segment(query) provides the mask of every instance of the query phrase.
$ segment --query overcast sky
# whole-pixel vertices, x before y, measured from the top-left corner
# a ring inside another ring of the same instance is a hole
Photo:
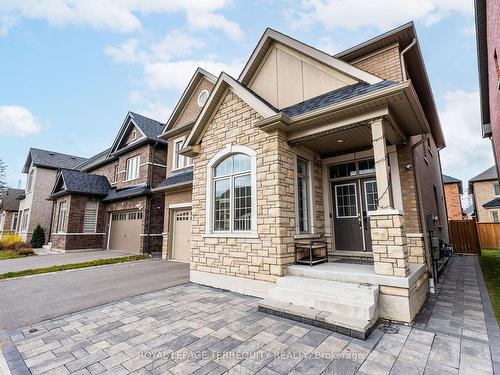
[[[447,148],[441,152],[443,172],[465,181],[494,164],[489,140],[481,140],[473,6],[472,0],[308,0],[300,1],[158,0],[0,0],[0,156],[8,165],[8,182],[16,188],[20,179],[25,180],[21,169],[30,146],[88,157],[110,146],[127,112],[132,110],[165,122],[196,67],[200,66],[216,74],[223,70],[236,77],[265,29],[269,26],[330,53],[335,53],[411,20],[415,21],[418,35],[447,142]]]

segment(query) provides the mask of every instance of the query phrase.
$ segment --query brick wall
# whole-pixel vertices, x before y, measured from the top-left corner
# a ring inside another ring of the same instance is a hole
[[[207,79],[203,78],[197,86],[187,104],[179,117],[175,123],[173,128],[179,127],[187,124],[195,120],[202,108],[198,105],[197,100],[200,93],[205,90],[211,91],[214,85],[209,81]]]
[[[379,77],[387,80],[402,81],[402,77],[399,46],[398,44],[392,46],[370,54],[368,56],[358,59],[351,63],[355,66]]]
[[[297,151],[288,144],[284,135],[278,132],[266,133],[254,128],[253,123],[262,117],[233,93],[229,91],[223,99],[211,122],[207,126],[199,154],[195,159],[193,186],[192,258],[191,269],[201,271],[269,281],[274,281],[276,277],[286,274],[286,268],[293,260],[293,248],[295,229],[294,159]],[[256,151],[257,181],[257,230],[258,238],[217,238],[205,236],[206,182],[207,165],[209,160],[224,147],[230,144],[247,146]],[[315,164],[315,168],[320,174],[313,179],[320,179],[321,168]],[[315,200],[323,207],[322,195]],[[323,222],[318,222],[318,230],[324,230]],[[320,207],[317,207],[318,217],[322,216]],[[321,192],[321,183],[315,190]]]
[[[450,183],[448,184],[444,184],[444,189],[446,205],[449,220],[461,220],[463,219],[461,202],[459,186],[457,183]]]
[[[0,223],[4,225],[0,228],[0,234],[3,235],[14,233],[16,228],[14,228],[14,230],[11,229],[12,225],[13,215],[18,211],[3,211],[2,213],[3,217]]]
[[[494,185],[498,183],[496,180],[486,181],[474,182],[473,187],[474,203],[477,215],[477,222],[492,222],[491,213],[494,210],[484,208],[483,205],[496,197],[495,194]],[[500,211],[499,216],[500,218]]]

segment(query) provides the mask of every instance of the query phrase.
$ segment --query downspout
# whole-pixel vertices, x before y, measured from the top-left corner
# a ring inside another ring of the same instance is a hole
[[[426,229],[426,222],[422,200],[421,195],[421,185],[419,179],[417,175],[416,166],[417,166],[415,154],[415,149],[422,144],[430,137],[427,133],[422,139],[413,145],[411,149],[413,164],[413,173],[416,185],[417,192],[416,197],[416,201],[420,216],[421,227],[422,229],[424,241],[424,246],[426,261],[427,268],[432,277],[432,267],[431,250],[429,237],[428,233]]]
[[[404,61],[404,54],[415,45],[417,41],[416,38],[413,38],[412,42],[400,53],[400,58],[402,73],[402,81],[406,81],[407,79],[406,69]]]
[[[148,218],[147,239],[146,248],[148,253],[151,254],[150,245],[151,220],[152,211],[151,207],[152,203],[152,196],[149,196],[148,199],[149,202],[148,207],[148,214],[147,212]],[[153,146],[151,158],[151,167],[149,171],[148,172],[148,185],[151,189],[152,188],[153,170],[154,166],[155,154],[155,149],[157,146],[158,142],[155,142]]]

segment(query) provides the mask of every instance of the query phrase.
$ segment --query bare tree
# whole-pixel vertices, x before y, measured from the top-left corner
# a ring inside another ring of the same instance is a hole
[[[3,195],[7,188],[6,174],[6,170],[7,166],[1,158],[0,160],[0,197]]]

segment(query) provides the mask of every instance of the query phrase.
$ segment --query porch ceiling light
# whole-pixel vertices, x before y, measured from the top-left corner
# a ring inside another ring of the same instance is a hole
[[[338,139],[337,142],[339,143],[343,143],[344,142],[343,139]]]

